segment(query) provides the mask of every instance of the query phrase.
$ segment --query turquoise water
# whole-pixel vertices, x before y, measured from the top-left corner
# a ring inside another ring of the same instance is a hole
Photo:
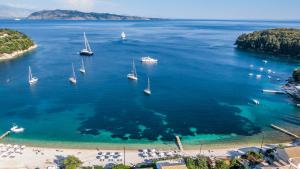
[[[0,27],[12,28],[25,33],[31,37],[39,46],[35,51],[15,60],[0,63],[0,108],[0,132],[6,131],[15,123],[26,128],[24,133],[11,135],[6,141],[48,145],[94,145],[98,144],[109,145],[127,144],[131,146],[151,143],[159,145],[172,144],[175,135],[181,135],[185,145],[197,145],[200,141],[208,144],[253,143],[259,143],[264,132],[267,142],[289,141],[291,138],[271,129],[269,125],[273,123],[300,134],[299,126],[300,113],[288,96],[282,95],[262,94],[261,89],[279,89],[290,75],[292,70],[298,66],[298,62],[279,59],[267,54],[257,54],[236,50],[234,44],[236,37],[242,33],[262,29],[278,27],[300,27],[300,22],[250,21],[212,21],[208,20],[188,21],[133,21],[127,22],[95,21],[16,21],[0,20]],[[69,84],[68,78],[71,74],[71,63],[73,63],[78,71],[82,58],[77,52],[83,47],[82,34],[85,30],[95,55],[91,57],[83,57],[85,63],[87,74],[83,77],[77,70],[78,84],[74,86]],[[128,81],[126,77],[130,70],[132,57],[138,60],[142,55],[149,55],[159,59],[159,64],[150,66],[143,65],[136,61],[137,72],[140,79],[136,82]],[[36,86],[30,87],[27,82],[27,71],[29,64],[32,68],[33,72],[40,80]],[[147,76],[150,76],[153,95],[149,96],[142,94],[146,84]],[[275,71],[271,79],[267,79],[267,73],[258,71],[259,66]],[[247,75],[251,72],[264,75],[260,80]],[[128,38],[122,42],[119,37],[122,31],[126,31]],[[258,99],[261,104],[256,106],[250,103],[253,98]],[[264,59],[268,60],[268,64],[262,63]],[[254,64],[253,70],[248,66]]]

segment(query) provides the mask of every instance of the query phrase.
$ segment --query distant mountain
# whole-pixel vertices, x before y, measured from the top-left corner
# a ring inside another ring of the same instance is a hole
[[[15,18],[24,18],[28,16],[29,14],[33,12],[34,11],[30,9],[18,8],[5,5],[0,5],[0,18],[6,19]]]
[[[27,19],[40,20],[150,20],[153,18],[148,18],[135,16],[131,16],[119,15],[107,13],[95,13],[93,12],[87,13],[74,10],[44,10],[42,11],[34,12],[27,17]]]

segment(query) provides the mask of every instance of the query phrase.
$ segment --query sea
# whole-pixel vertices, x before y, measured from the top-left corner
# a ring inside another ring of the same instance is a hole
[[[35,50],[13,60],[0,62],[0,134],[11,129],[13,124],[26,128],[23,133],[12,133],[2,142],[16,143],[39,146],[92,148],[99,147],[160,147],[175,148],[175,135],[180,136],[184,146],[193,148],[202,145],[226,145],[274,143],[291,141],[293,138],[270,128],[271,123],[300,135],[300,110],[290,96],[283,94],[262,93],[263,89],[281,90],[291,76],[293,70],[299,66],[299,61],[269,54],[257,53],[238,50],[235,45],[236,38],[241,34],[263,29],[287,27],[292,28],[300,28],[300,21],[226,20],[168,20],[146,21],[68,21],[0,20],[0,27],[14,29],[27,35],[39,46]],[[94,55],[90,56],[80,56],[79,52],[84,46],[83,35],[85,31]],[[137,81],[129,81],[126,76],[131,71],[134,58],[138,77]],[[30,65],[33,75],[39,78],[38,84],[32,86],[28,85],[28,69]],[[158,64],[147,65],[140,62],[141,56],[148,56],[158,59]],[[77,81],[77,85],[73,85],[67,80],[72,74],[72,64],[74,64]],[[152,95],[145,95],[142,91],[146,88],[148,76],[150,80]],[[83,59],[87,73],[82,75],[79,71]],[[124,31],[127,36],[125,40],[121,40],[120,35]],[[253,99],[259,100],[259,105],[253,104]],[[255,76],[261,74],[261,79]]]

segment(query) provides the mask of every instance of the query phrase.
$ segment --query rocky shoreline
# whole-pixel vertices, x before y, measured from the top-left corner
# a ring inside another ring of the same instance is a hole
[[[27,53],[28,52],[29,52],[37,48],[38,47],[36,44],[32,46],[25,50],[19,50],[9,54],[5,53],[4,54],[0,54],[0,61],[5,61],[17,58]]]

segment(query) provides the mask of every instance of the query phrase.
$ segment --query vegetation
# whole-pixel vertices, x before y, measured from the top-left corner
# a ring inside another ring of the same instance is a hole
[[[261,163],[262,162],[264,157],[263,154],[255,151],[250,151],[246,153],[242,158],[246,159],[250,162],[248,163],[253,166]]]
[[[300,69],[298,69],[300,68],[296,69],[293,71],[293,75],[291,76],[293,76],[293,80],[297,82],[300,82]]]
[[[132,168],[123,164],[119,164],[114,166],[113,165],[112,169],[130,169]]]
[[[63,164],[65,169],[76,169],[80,167],[81,167],[82,163],[78,158],[72,155],[68,156],[65,160],[64,158]]]
[[[243,34],[238,37],[235,43],[237,47],[241,49],[258,51],[262,52],[266,52],[279,55],[286,55],[295,58],[300,58],[300,29],[268,29],[270,30],[257,31],[247,34]]]
[[[217,160],[215,164],[215,169],[230,169],[230,164],[226,163],[226,161],[222,160]]]
[[[100,166],[96,166],[90,167],[91,166],[87,167],[83,167],[82,169],[106,169],[104,167]]]
[[[210,169],[211,167],[210,163],[209,162],[208,157],[202,156],[196,156],[198,157],[194,158],[189,157],[185,158],[185,162],[188,169]]]
[[[25,50],[34,45],[34,43],[29,37],[24,34],[14,30],[8,29],[0,29],[0,55],[6,53],[6,54],[10,54],[16,51],[21,50]]]

